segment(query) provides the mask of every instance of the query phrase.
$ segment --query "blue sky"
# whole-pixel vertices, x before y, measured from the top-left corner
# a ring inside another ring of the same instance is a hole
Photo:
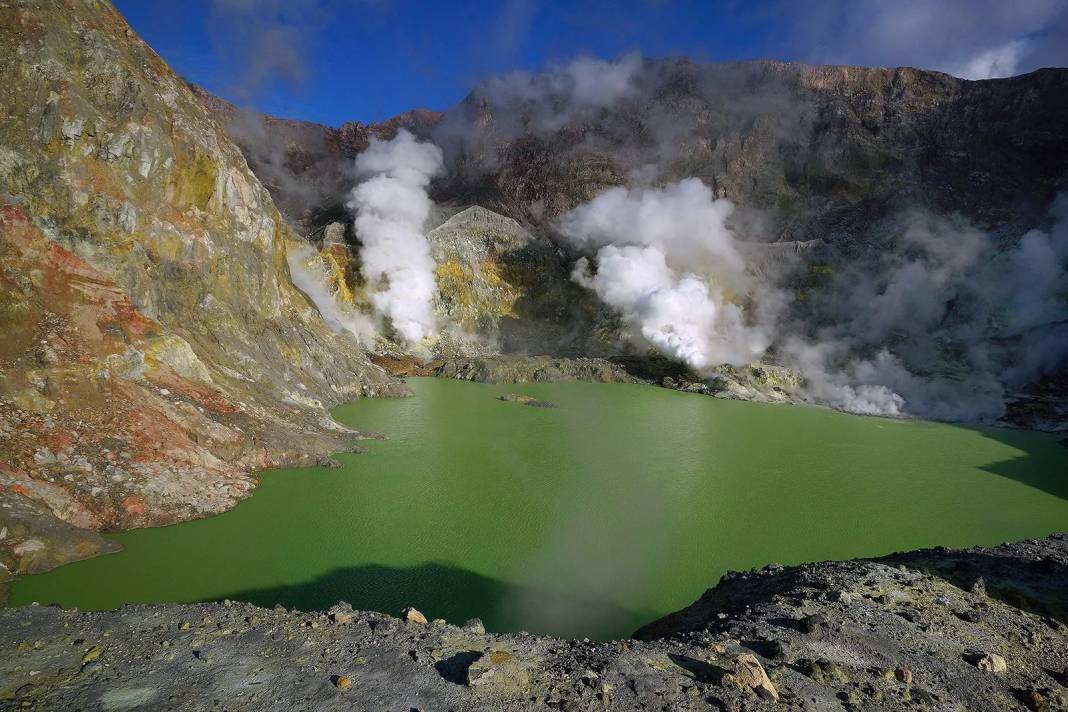
[[[533,0],[411,2],[402,0],[185,0],[113,0],[130,23],[179,74],[232,101],[272,114],[336,125],[348,120],[379,121],[416,106],[441,110],[461,99],[478,79],[518,69],[534,70],[584,54],[608,59],[635,50],[649,57],[680,55],[714,60],[764,57],[787,60],[933,68],[972,78],[1009,75],[1042,66],[1064,66],[1068,48],[1068,0],[781,0],[745,3],[740,0],[600,0],[565,2]]]

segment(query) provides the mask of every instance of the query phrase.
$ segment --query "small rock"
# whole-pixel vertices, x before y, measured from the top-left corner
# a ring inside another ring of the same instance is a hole
[[[486,630],[482,621],[478,618],[473,618],[466,621],[462,626],[465,631],[481,635],[486,633]]]
[[[815,614],[803,619],[801,626],[802,630],[807,634],[814,636],[818,636],[828,631],[831,626],[827,617],[821,614]]]
[[[761,697],[766,699],[779,700],[779,695],[774,685],[768,677],[763,667],[754,654],[746,653],[734,657],[734,665],[732,673],[737,683],[752,690]]]
[[[351,687],[351,681],[348,675],[335,675],[332,680],[335,687],[342,691],[347,690]]]
[[[847,592],[838,590],[828,592],[827,599],[833,602],[839,602],[848,605],[852,602],[852,596]]]
[[[86,664],[98,659],[104,650],[99,646],[92,646],[82,657],[82,663]]]
[[[981,624],[985,624],[989,622],[989,617],[987,613],[982,611],[973,611],[971,610],[958,614],[958,617],[968,622]]]
[[[974,664],[978,669],[995,673],[1004,673],[1007,669],[1007,665],[1005,659],[1000,655],[992,653],[987,653],[978,658]]]
[[[427,618],[419,611],[413,607],[407,607],[402,610],[402,619],[410,623],[422,625],[426,625],[428,622]]]
[[[354,618],[354,612],[352,608],[349,604],[341,602],[331,607],[328,611],[328,617],[330,621],[336,624],[346,624],[351,622]]]
[[[529,689],[530,683],[528,674],[524,666],[510,653],[503,651],[487,651],[471,664],[467,671],[467,685],[472,686],[488,686],[504,693],[522,693]]]
[[[894,671],[894,675],[898,680],[906,685],[911,685],[913,680],[913,674],[907,665],[902,664]]]
[[[772,640],[767,643],[767,657],[779,660],[787,658],[790,653],[790,649],[789,644],[785,641],[779,640]]]
[[[808,662],[803,671],[807,675],[818,682],[825,684],[843,683],[849,681],[849,675],[841,666],[829,660],[820,659]]]
[[[1049,700],[1046,695],[1042,691],[1035,689],[1021,691],[1020,696],[1021,700],[1027,708],[1033,712],[1048,712],[1052,709]]]
[[[542,408],[554,408],[557,406],[553,403],[539,400],[530,396],[519,394],[510,393],[498,396],[498,400],[509,402],[514,402],[528,406]]]

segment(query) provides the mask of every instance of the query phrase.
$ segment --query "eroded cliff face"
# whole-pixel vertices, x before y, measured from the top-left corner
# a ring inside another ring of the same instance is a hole
[[[855,277],[875,282],[918,249],[902,237],[916,216],[967,226],[954,240],[973,228],[990,237],[990,256],[1014,249],[1030,229],[1048,230],[1055,222],[1049,206],[1068,186],[1068,140],[1062,118],[1068,111],[1068,70],[1050,69],[1010,79],[973,82],[923,70],[801,65],[762,61],[719,64],[625,58],[604,71],[629,72],[617,95],[597,103],[568,93],[566,80],[553,74],[491,78],[442,116],[400,117],[395,121],[443,148],[448,172],[431,186],[432,195],[452,217],[429,233],[437,262],[438,312],[444,337],[431,347],[436,357],[536,354],[607,357],[642,377],[725,397],[767,400],[805,399],[807,386],[788,344],[843,327],[851,358],[862,360],[905,339],[912,375],[955,383],[980,366],[961,366],[960,353],[972,348],[951,325],[982,323],[968,309],[973,293],[956,300],[951,289],[930,298],[944,305],[942,352],[932,355],[895,331],[878,343],[853,343]],[[582,251],[558,233],[560,216],[614,186],[660,186],[695,177],[736,206],[727,223],[752,274],[786,304],[763,362],[698,374],[629,337],[619,314],[573,282],[572,270]],[[343,131],[319,127],[321,150],[307,149],[306,126],[267,118],[259,140],[240,144],[250,159],[265,146],[282,146],[300,166],[269,182],[278,201],[300,203],[290,187],[293,175],[344,174],[355,143],[344,149],[336,139]],[[358,238],[350,228],[343,201],[355,178],[338,180],[333,194],[317,194],[316,211],[284,210],[306,238],[322,248],[328,229],[340,237],[322,257],[332,265],[346,248],[349,254],[331,289],[359,293]],[[1063,430],[1064,380],[1062,368],[1041,372],[1036,383],[1005,382],[1003,423]],[[1000,350],[1022,335],[1009,329],[984,334],[989,349]],[[396,343],[379,348],[395,355]],[[946,417],[926,408],[927,417]]]
[[[548,121],[545,105],[554,99],[536,84],[525,92],[502,90],[499,84],[480,87],[444,116],[434,135],[451,153],[450,181],[440,189],[444,195],[480,196],[483,203],[538,222],[569,210],[606,187],[627,183],[635,170],[654,168],[645,176],[661,182],[696,176],[712,187],[716,195],[760,211],[766,241],[825,240],[832,243],[860,242],[873,223],[903,207],[929,207],[943,213],[961,213],[986,229],[1012,224],[1028,227],[1041,218],[1064,179],[1068,145],[1061,118],[1068,109],[1068,71],[1044,70],[1011,79],[973,82],[926,70],[804,65],[769,61],[714,63],[675,60],[647,60],[633,71],[630,89],[604,108],[579,111],[566,105]]]
[[[325,407],[364,395],[399,393],[404,389],[366,358],[350,338],[332,332],[305,296],[292,286],[286,260],[284,224],[270,197],[221,128],[187,87],[105,1],[47,1],[0,3],[0,82],[6,90],[0,132],[0,409],[0,494],[29,498],[72,526],[99,530],[163,524],[221,512],[248,494],[256,468],[309,462],[349,446],[356,435],[331,421]],[[12,570],[31,570],[50,556],[47,541],[28,546],[9,529],[0,539],[0,563]]]
[[[189,85],[190,89],[244,154],[252,170],[266,187],[285,218],[304,234],[320,236],[329,221],[347,218],[345,200],[354,183],[352,164],[357,154],[365,150],[372,138],[389,140],[402,128],[421,136],[425,135],[440,121],[441,113],[423,109],[414,109],[382,122],[370,124],[351,121],[335,128],[311,122],[264,115],[249,107],[239,107],[195,85]]]

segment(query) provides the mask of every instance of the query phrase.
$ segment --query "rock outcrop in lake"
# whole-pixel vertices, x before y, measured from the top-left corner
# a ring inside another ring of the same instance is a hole
[[[369,360],[351,339],[333,333],[307,298],[291,284],[284,245],[287,229],[270,196],[218,124],[193,93],[106,2],[44,0],[0,6],[0,75],[5,119],[0,124],[0,450],[0,499],[16,503],[0,512],[0,573],[34,571],[109,549],[91,531],[161,525],[222,512],[247,495],[258,468],[305,463],[350,447],[357,434],[331,421],[326,407],[362,396],[401,393],[405,388]],[[20,513],[29,508],[42,512],[39,524],[22,526]]]
[[[434,611],[407,611],[407,621],[338,604],[328,612],[304,613],[231,602],[188,605],[128,606],[114,612],[86,613],[45,606],[0,611],[0,702],[43,709],[103,708],[204,709],[223,699],[229,710],[382,708],[403,709],[822,710],[1068,710],[1068,536],[1061,534],[1046,539],[964,551],[926,550],[877,559],[766,568],[728,575],[690,607],[640,629],[634,639],[608,642],[570,641],[526,634],[487,633],[480,622],[429,620]]]

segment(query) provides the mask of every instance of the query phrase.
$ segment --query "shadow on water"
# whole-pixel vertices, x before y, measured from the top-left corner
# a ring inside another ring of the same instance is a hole
[[[342,600],[357,609],[381,612],[396,616],[407,606],[414,606],[430,618],[441,618],[458,625],[471,618],[481,618],[489,631],[500,632],[523,630],[560,636],[581,636],[602,639],[627,637],[638,625],[651,619],[654,614],[629,611],[610,601],[564,594],[546,589],[522,586],[487,577],[467,570],[435,563],[427,563],[417,566],[398,568],[380,565],[367,565],[337,569],[311,580],[295,584],[238,591],[222,598],[244,601],[263,607],[279,605],[304,611],[325,610]]]
[[[974,427],[970,429],[988,438],[1019,450],[1022,454],[1013,458],[984,465],[980,469],[1021,483],[1068,501],[1068,445],[1036,432],[1004,428]],[[1050,466],[1051,461],[1062,463],[1063,467]]]
[[[1007,553],[991,553],[968,551],[949,551],[940,548],[891,555],[881,560],[894,564],[904,565],[939,577],[965,591],[980,587],[990,596],[1020,609],[1068,623],[1068,566],[1048,558],[1038,558]],[[1019,456],[985,465],[979,469],[1020,483],[1068,501],[1068,443],[1031,431],[1004,428],[974,427],[969,428],[997,442],[1010,446],[1020,452]],[[1068,529],[1068,520],[1063,528]]]

